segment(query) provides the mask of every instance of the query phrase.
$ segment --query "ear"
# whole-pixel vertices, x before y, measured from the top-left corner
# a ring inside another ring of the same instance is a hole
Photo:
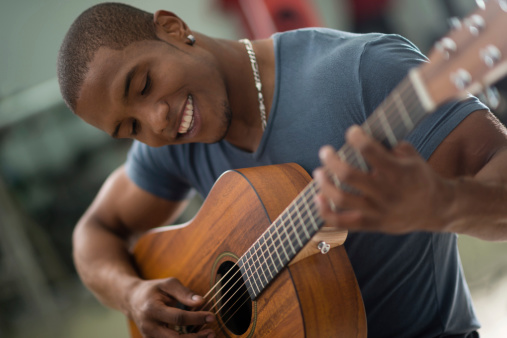
[[[185,22],[182,20],[175,14],[171,12],[163,10],[159,10],[154,13],[154,23],[156,27],[156,33],[158,37],[164,40],[169,39],[176,39],[183,42],[187,39],[187,37],[191,32]]]

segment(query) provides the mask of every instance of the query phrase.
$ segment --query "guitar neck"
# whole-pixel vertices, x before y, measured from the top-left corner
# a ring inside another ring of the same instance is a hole
[[[251,298],[255,299],[277,274],[288,264],[319,230],[325,224],[319,215],[314,199],[319,190],[315,181],[313,179],[291,204],[280,215],[263,234],[238,261],[243,277]],[[374,138],[387,146],[392,147],[405,137],[427,113],[422,104],[410,78],[406,77],[392,92],[388,97],[371,115],[362,125],[363,130]],[[337,153],[340,158],[351,165],[364,171],[368,171],[368,166],[362,155],[346,143]],[[338,182],[334,182],[344,189],[349,189]]]

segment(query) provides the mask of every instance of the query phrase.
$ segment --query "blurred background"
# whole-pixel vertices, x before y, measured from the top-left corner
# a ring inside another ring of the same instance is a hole
[[[78,338],[83,337],[127,337],[126,321],[123,316],[100,305],[82,285],[76,275],[71,258],[71,234],[74,225],[91,201],[108,174],[124,161],[130,142],[115,140],[85,124],[68,110],[61,99],[56,78],[56,59],[59,46],[68,27],[83,10],[99,2],[91,0],[72,1],[56,0],[1,0],[0,7],[0,272],[0,337]],[[463,17],[475,8],[474,0],[222,0],[167,0],[137,1],[124,1],[148,11],[163,9],[172,10],[185,20],[192,29],[217,37],[236,39],[243,37],[267,37],[275,31],[308,26],[323,26],[358,32],[377,31],[399,33],[409,38],[424,52],[448,30],[449,17]],[[460,249],[465,270],[483,328],[482,337],[507,337],[507,243],[487,243],[461,235]],[[499,100],[495,113],[505,122],[507,110],[505,102],[505,83],[498,84]],[[184,217],[191,217],[193,210]]]

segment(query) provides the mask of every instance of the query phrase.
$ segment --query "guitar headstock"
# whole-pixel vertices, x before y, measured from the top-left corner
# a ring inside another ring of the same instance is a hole
[[[459,99],[465,97],[470,93],[475,94],[479,93],[503,77],[507,74],[507,0],[493,0],[487,1],[477,0],[478,8],[474,13],[460,21],[456,19],[453,23],[453,30],[438,42],[429,54],[430,62],[420,67],[416,71],[423,103],[427,110],[432,110],[437,106],[451,99]]]

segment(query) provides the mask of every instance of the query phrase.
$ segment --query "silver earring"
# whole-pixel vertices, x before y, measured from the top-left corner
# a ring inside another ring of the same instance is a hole
[[[190,33],[187,37],[187,41],[188,39],[187,43],[188,45],[192,46],[194,45],[196,40],[195,41],[195,37],[191,34]]]

